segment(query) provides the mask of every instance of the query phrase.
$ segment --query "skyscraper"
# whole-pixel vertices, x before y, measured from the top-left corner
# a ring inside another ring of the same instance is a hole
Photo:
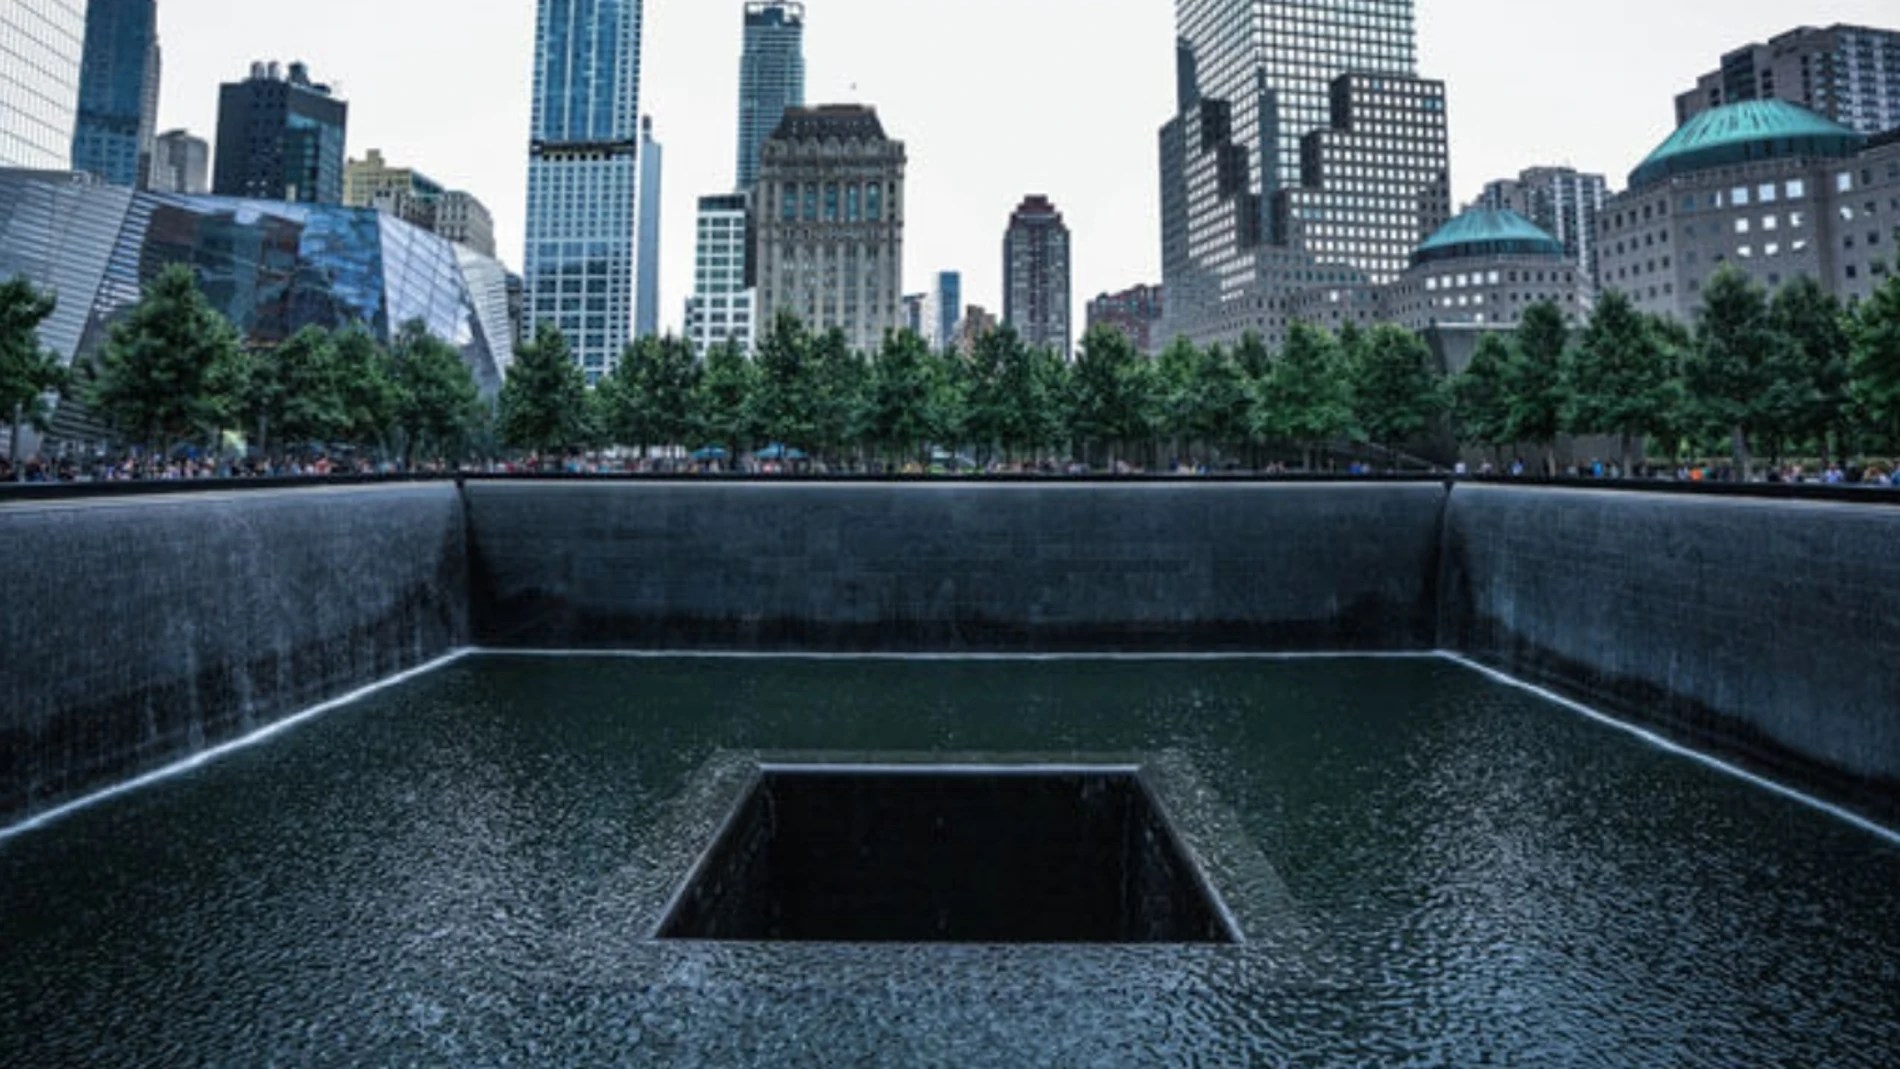
[[[153,160],[148,186],[152,191],[200,195],[209,193],[210,146],[206,141],[181,129],[166,132],[155,138]]]
[[[31,3],[0,3],[0,167],[62,170],[70,166],[86,28],[85,0],[37,0]]]
[[[1408,133],[1425,129],[1433,84],[1415,79],[1415,27],[1411,0],[1316,4],[1306,0],[1177,0],[1177,113],[1160,131],[1164,278],[1169,326],[1200,341],[1231,340],[1248,329],[1276,337],[1285,323],[1286,295],[1292,287],[1392,276],[1401,265],[1394,251],[1400,233],[1422,238],[1449,210],[1441,204],[1443,131],[1416,145],[1386,125],[1405,125]],[[1316,174],[1343,176],[1325,197],[1301,192]],[[1328,242],[1322,253],[1300,247],[1308,238]],[[1360,112],[1381,116],[1360,126],[1354,118]]]
[[[1030,346],[1053,349],[1066,359],[1072,351],[1070,234],[1059,211],[1045,195],[1030,195],[1013,211],[1004,240],[1004,321]]]
[[[72,154],[72,168],[94,174],[113,185],[140,187],[147,185],[154,145],[159,79],[156,0],[90,0]]]
[[[750,192],[757,180],[762,145],[778,126],[787,109],[805,105],[805,68],[802,47],[805,12],[802,2],[749,2],[744,9],[744,51],[741,59],[737,159],[738,190]]]
[[[700,197],[697,209],[695,253],[696,266],[694,295],[687,302],[685,332],[699,353],[732,340],[749,352],[754,342],[756,325],[754,309],[756,297],[750,267],[751,248],[750,211],[745,194]]]
[[[343,199],[347,105],[333,96],[329,86],[313,82],[304,63],[292,62],[286,71],[276,63],[254,63],[247,80],[221,86],[213,191],[222,196],[340,205]]]
[[[1516,178],[1487,183],[1479,203],[1484,208],[1515,211],[1564,244],[1566,255],[1581,271],[1590,294],[1600,286],[1598,236],[1600,215],[1607,196],[1607,183],[1604,175],[1583,173],[1569,167],[1538,167],[1525,170]]]
[[[1676,111],[1679,125],[1712,108],[1745,101],[1778,99],[1793,102],[1869,136],[1900,127],[1900,30],[1835,25],[1825,28],[1799,27],[1772,38],[1767,44],[1749,44],[1723,55],[1718,68],[1700,78],[1695,88],[1678,96]]]
[[[590,381],[596,381],[616,366],[632,330],[638,250],[639,90],[642,8],[641,0],[538,0],[524,264],[525,314],[530,333],[545,323],[560,329]]]
[[[940,347],[947,347],[951,344],[961,317],[962,303],[961,272],[945,271],[938,274],[935,288],[933,292],[935,320],[934,326],[936,344]]]
[[[650,337],[659,333],[662,148],[653,137],[653,119],[649,116],[642,119],[640,151],[640,194],[635,337]]]
[[[902,327],[902,269],[906,151],[903,143],[889,138],[873,109],[855,104],[790,109],[764,146],[754,206],[757,240],[758,320],[768,328],[780,311],[792,311],[814,330],[842,329],[853,349],[867,353],[881,345],[885,332]]]

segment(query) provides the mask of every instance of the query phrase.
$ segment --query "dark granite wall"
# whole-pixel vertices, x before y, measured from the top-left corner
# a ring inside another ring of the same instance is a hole
[[[1435,646],[1436,553],[1446,489],[1437,484],[929,484],[917,485],[474,482],[466,486],[477,641],[493,646],[903,650],[1429,650]]]
[[[1442,588],[1443,645],[1527,681],[1548,684],[1597,708],[1649,725],[1700,749],[1714,750],[1785,782],[1812,788],[1900,824],[1900,509],[1876,506],[1469,485],[1456,488],[1447,511]]]
[[[468,641],[464,513],[454,485],[420,485],[0,504],[0,587],[6,599],[0,632],[0,825],[145,772],[452,651]]]

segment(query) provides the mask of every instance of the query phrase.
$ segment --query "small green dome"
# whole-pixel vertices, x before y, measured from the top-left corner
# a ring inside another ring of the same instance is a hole
[[[1461,214],[1432,235],[1414,251],[1412,261],[1415,266],[1426,263],[1503,255],[1564,257],[1564,248],[1559,241],[1524,217],[1510,210],[1473,208]]]
[[[1804,108],[1784,101],[1772,99],[1740,102],[1704,111],[1685,123],[1635,169],[1630,178],[1631,189],[1641,188],[1677,175],[1758,160],[1809,157],[1844,157],[1853,155],[1866,145],[1864,135]]]

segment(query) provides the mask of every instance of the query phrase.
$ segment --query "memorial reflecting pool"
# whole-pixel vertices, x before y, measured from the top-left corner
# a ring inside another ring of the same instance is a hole
[[[212,1064],[1129,1065],[1889,1066],[1900,1045],[1900,846],[1771,792],[1668,752],[1448,661],[579,659],[471,657],[169,780],[0,843],[0,1065]],[[1244,936],[1238,943],[915,946],[653,938],[696,860],[712,845],[760,760],[1038,762],[1143,768]]]

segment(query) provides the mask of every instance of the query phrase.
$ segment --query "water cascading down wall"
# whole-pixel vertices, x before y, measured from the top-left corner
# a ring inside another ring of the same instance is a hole
[[[0,616],[0,827],[128,779],[465,647],[983,652],[1115,651],[1454,652],[1900,825],[1900,507],[1468,484],[559,482],[501,480],[0,503],[0,567],[8,610]]]

